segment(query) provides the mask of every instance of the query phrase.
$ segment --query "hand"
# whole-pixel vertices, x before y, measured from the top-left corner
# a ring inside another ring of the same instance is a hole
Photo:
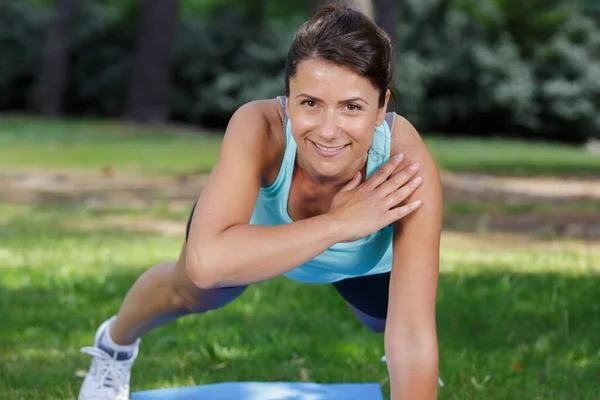
[[[423,179],[419,176],[410,180],[419,169],[419,163],[412,164],[392,176],[393,173],[402,161],[404,157],[400,154],[393,157],[376,171],[373,175],[361,184],[361,175],[359,171],[351,181],[334,196],[330,208],[327,214],[337,225],[340,233],[341,241],[350,241],[359,239],[373,233],[411,213],[420,206],[421,202],[417,201],[398,207],[421,183]]]

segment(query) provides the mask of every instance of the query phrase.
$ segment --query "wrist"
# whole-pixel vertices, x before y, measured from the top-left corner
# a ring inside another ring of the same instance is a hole
[[[345,239],[343,224],[337,219],[329,213],[325,213],[317,217],[322,221],[323,225],[322,232],[324,232],[327,239],[331,241],[333,244],[344,241]]]

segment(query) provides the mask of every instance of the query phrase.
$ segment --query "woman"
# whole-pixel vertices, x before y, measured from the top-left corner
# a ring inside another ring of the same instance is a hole
[[[438,360],[435,309],[442,210],[442,197],[437,168],[415,129],[402,117],[386,111],[392,78],[392,50],[389,37],[363,14],[340,6],[331,6],[316,14],[299,29],[290,48],[285,73],[285,97],[248,103],[239,109],[231,119],[223,141],[220,157],[190,216],[185,242],[178,261],[162,263],[145,272],[128,292],[118,314],[98,327],[94,346],[82,349],[94,357],[78,398],[128,399],[130,370],[138,352],[140,337],[150,330],[186,315],[220,308],[238,297],[248,285],[282,275],[301,282],[332,283],[361,322],[375,332],[385,332],[384,340],[393,399],[434,399],[437,394]]]

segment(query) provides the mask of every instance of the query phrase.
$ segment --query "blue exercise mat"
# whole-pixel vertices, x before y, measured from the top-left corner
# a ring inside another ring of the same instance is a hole
[[[161,389],[135,392],[131,396],[131,400],[253,400],[383,400],[382,391],[378,383],[321,384],[311,383],[279,382],[230,382],[190,387]]]

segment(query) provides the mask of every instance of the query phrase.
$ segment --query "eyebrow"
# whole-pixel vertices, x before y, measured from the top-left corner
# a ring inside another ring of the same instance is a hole
[[[367,101],[362,98],[357,96],[358,97],[354,97],[340,101],[337,103],[340,104],[349,103],[359,101],[366,103],[367,105],[371,105]],[[314,96],[309,95],[307,94],[301,93],[296,96],[296,98],[302,97],[306,97],[308,98],[319,102],[323,102],[324,101]]]

